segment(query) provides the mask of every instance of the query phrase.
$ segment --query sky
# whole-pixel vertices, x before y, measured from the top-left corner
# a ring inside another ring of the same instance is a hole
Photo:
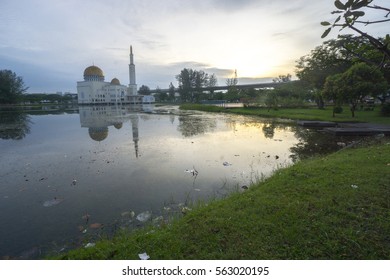
[[[320,25],[320,21],[333,21],[335,16],[330,14],[334,9],[332,0],[142,0],[0,0],[0,69],[9,69],[22,77],[30,93],[76,92],[77,81],[82,81],[84,69],[91,65],[96,65],[103,70],[107,82],[116,77],[125,85],[129,83],[128,67],[129,61],[129,49],[132,44],[138,87],[145,84],[150,88],[167,88],[171,82],[177,87],[176,77],[184,67],[203,71],[217,76],[219,85],[226,85],[226,78],[232,78],[236,69],[239,84],[267,82],[280,75],[294,74],[296,61],[324,41],[321,36],[325,28]],[[384,36],[390,29],[385,25],[367,28],[373,35]],[[387,6],[386,0],[374,0],[375,4]],[[326,39],[334,38],[337,34],[335,29]]]

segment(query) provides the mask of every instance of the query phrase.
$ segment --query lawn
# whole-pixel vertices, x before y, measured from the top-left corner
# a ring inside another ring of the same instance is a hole
[[[310,108],[281,108],[277,110],[264,108],[235,108],[227,109],[220,107],[208,105],[192,104],[184,104],[179,107],[185,110],[197,110],[213,112],[219,112],[234,113],[244,115],[253,115],[272,118],[280,118],[298,120],[312,120],[323,121],[346,122],[365,122],[381,124],[390,124],[390,117],[384,117],[380,115],[380,110],[379,106],[372,111],[356,111],[354,119],[351,117],[351,113],[348,107],[344,107],[342,113],[332,117],[333,107],[329,106],[324,109]]]
[[[66,259],[138,259],[138,254],[145,252],[153,259],[390,259],[390,143],[388,138],[381,138],[382,143],[367,147],[349,148],[324,157],[304,160],[290,167],[276,171],[271,177],[252,186],[248,190],[231,194],[229,197],[196,207],[181,218],[169,224],[162,222],[159,227],[148,227],[132,233],[122,232],[114,238],[100,241],[92,248],[74,250],[53,258]]]

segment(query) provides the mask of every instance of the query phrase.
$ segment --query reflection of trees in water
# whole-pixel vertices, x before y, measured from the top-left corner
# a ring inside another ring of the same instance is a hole
[[[196,116],[179,116],[179,117],[178,131],[180,131],[184,137],[188,137],[213,131],[216,127],[216,121],[215,119],[207,118]]]
[[[328,154],[334,152],[338,150],[345,144],[347,145],[357,139],[361,139],[361,137],[346,137],[336,136],[323,132],[318,131],[314,129],[309,129],[298,126],[295,126],[294,131],[296,136],[299,140],[299,142],[289,149],[292,153],[291,157],[294,162],[303,159],[315,156]]]
[[[30,133],[30,128],[31,120],[28,114],[20,110],[16,109],[6,109],[8,110],[0,113],[1,120],[0,125],[0,139],[9,139],[18,140],[23,139],[26,135]]]

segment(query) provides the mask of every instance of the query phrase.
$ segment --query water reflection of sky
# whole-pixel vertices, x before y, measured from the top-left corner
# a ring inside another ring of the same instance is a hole
[[[161,215],[164,205],[182,203],[189,200],[205,199],[226,194],[229,190],[249,184],[264,175],[268,175],[279,166],[291,164],[290,148],[299,142],[290,126],[265,123],[259,119],[239,116],[216,115],[205,113],[181,112],[174,107],[150,108],[145,112],[131,108],[105,107],[80,107],[79,114],[29,115],[31,131],[19,140],[0,139],[0,174],[1,178],[0,197],[0,221],[2,228],[0,235],[0,255],[19,256],[24,251],[54,243],[60,247],[70,240],[81,245],[94,230],[88,229],[87,235],[80,232],[79,227],[86,222],[80,218],[88,213],[91,223],[103,223],[108,227],[122,220],[121,213],[128,211],[140,212],[152,210],[153,216]],[[44,207],[45,202],[60,198],[62,202],[49,207]],[[194,168],[200,173],[195,178],[184,170]]]

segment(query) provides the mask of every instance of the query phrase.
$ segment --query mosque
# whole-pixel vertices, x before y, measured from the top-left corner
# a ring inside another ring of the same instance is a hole
[[[137,92],[134,58],[133,53],[132,46],[130,46],[129,82],[129,86],[122,85],[118,79],[114,78],[109,82],[105,82],[105,77],[102,70],[98,67],[94,65],[87,67],[84,71],[84,81],[77,82],[78,104],[90,104],[94,105],[101,104],[116,104],[120,103],[125,104],[143,104],[154,103],[155,101],[154,97],[150,95],[139,95]]]

